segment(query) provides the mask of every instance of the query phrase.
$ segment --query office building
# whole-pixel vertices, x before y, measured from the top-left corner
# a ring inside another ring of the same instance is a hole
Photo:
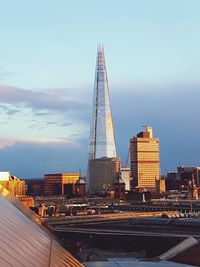
[[[95,75],[94,92],[93,115],[91,127],[89,150],[88,167],[89,185],[90,193],[95,193],[101,191],[109,190],[113,190],[114,186],[114,180],[116,176],[116,172],[119,172],[118,166],[119,160],[116,154],[116,150],[114,132],[112,116],[107,73],[105,60],[104,49],[101,45],[98,48],[97,54],[96,71]]]
[[[80,174],[78,173],[58,173],[56,174],[45,174],[44,177],[44,195],[49,196],[62,195],[66,195],[70,196],[74,194],[75,194],[75,185],[78,180],[80,176]]]
[[[139,188],[150,190],[155,190],[156,186],[156,180],[160,180],[160,173],[159,150],[159,139],[153,137],[153,132],[151,127],[145,126],[145,130],[137,134],[137,136],[130,139],[130,153],[131,175],[133,178],[133,186]]]

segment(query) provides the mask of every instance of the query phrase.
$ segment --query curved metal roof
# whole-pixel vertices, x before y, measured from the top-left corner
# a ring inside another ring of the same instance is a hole
[[[17,266],[42,267],[60,267],[64,266],[69,267],[83,267],[83,265],[68,252],[55,240],[50,232],[43,226],[39,225],[41,222],[39,217],[23,206],[23,204],[18,200],[11,196],[7,190],[5,190],[0,184],[0,266],[12,266],[19,267]]]

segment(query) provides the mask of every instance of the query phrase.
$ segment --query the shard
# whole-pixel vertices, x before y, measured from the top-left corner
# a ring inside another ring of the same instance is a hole
[[[91,127],[91,132],[89,152],[89,159],[93,159],[105,157],[111,158],[116,156],[116,150],[114,133],[112,116],[110,100],[109,91],[108,80],[105,59],[104,50],[103,46],[98,45],[97,57],[96,68],[94,88],[94,92],[93,115],[93,119]]]
[[[114,132],[112,116],[110,99],[109,92],[108,80],[106,67],[104,50],[103,46],[99,45],[97,53],[96,69],[95,76],[94,89],[93,112],[90,137],[88,166],[89,184],[90,192],[94,193],[102,191],[106,191],[113,190],[113,182],[118,174],[119,166],[119,159],[117,158]]]

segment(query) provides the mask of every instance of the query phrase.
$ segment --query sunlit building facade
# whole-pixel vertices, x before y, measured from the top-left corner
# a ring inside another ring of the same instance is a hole
[[[131,175],[133,179],[133,183],[134,187],[147,189],[150,190],[156,190],[156,180],[160,180],[160,172],[159,149],[159,138],[153,138],[153,132],[151,127],[146,127],[145,131],[139,133],[137,136],[130,139],[130,149],[131,171]]]
[[[89,180],[89,184],[90,192],[93,193],[100,191],[105,191],[114,189],[114,180],[116,176],[116,169],[118,173],[119,158],[117,158],[113,124],[111,108],[109,92],[108,80],[105,59],[104,50],[103,46],[99,45],[97,53],[96,71],[95,76],[94,91],[93,114],[91,128],[89,150],[88,170]]]
[[[101,45],[98,48],[97,54],[96,71],[95,76],[94,91],[93,114],[90,137],[89,154],[89,159],[102,158],[102,157],[115,158],[116,156],[116,148],[115,141],[113,124],[111,108],[109,92],[108,80],[105,60],[104,49]]]
[[[120,175],[122,179],[125,183],[125,190],[129,191],[130,189],[130,168],[124,167],[120,169]]]
[[[13,195],[15,196],[19,195],[20,196],[25,195],[25,181],[20,179],[17,177],[12,175],[8,172],[0,172],[0,184],[6,189]]]
[[[45,174],[44,177],[44,195],[48,196],[63,195],[71,195],[75,194],[75,185],[78,180],[79,180],[80,176],[80,174],[78,173],[59,173],[55,174]]]

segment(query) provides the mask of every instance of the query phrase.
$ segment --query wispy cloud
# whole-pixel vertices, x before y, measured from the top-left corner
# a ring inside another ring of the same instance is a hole
[[[3,84],[0,84],[0,104],[8,104],[17,107],[22,107],[29,108],[33,111],[35,115],[39,116],[48,115],[51,111],[64,112],[71,112],[76,113],[76,111],[81,109],[84,111],[88,104],[87,98],[81,97],[80,93],[76,92],[76,90],[62,89],[34,90],[28,90],[7,85]]]
[[[4,104],[0,104],[0,108],[1,112],[7,114],[8,115],[12,115],[16,113],[21,112],[17,109],[15,109],[8,105]]]
[[[0,68],[0,80],[4,80],[3,79],[8,77],[11,76],[15,75],[16,73],[15,72],[7,71],[2,68]]]
[[[80,145],[79,142],[79,141],[67,138],[47,139],[26,139],[22,138],[4,137],[0,137],[0,149],[4,149],[13,145],[22,143],[40,145],[58,146],[67,145],[72,145],[77,147]]]

